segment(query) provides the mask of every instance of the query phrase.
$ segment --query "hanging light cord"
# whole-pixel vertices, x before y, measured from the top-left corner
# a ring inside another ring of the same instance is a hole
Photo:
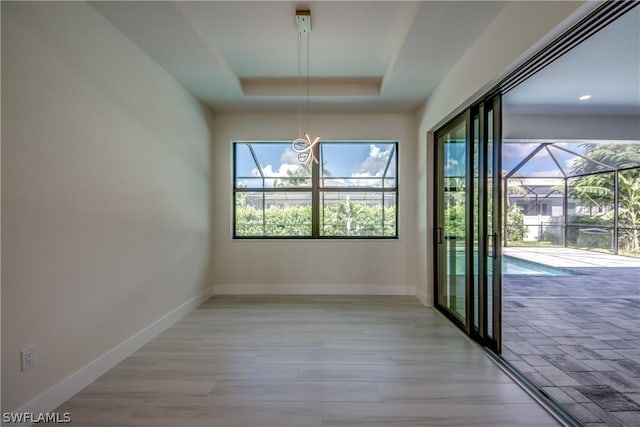
[[[297,50],[298,60],[298,80],[297,111],[298,133],[298,137],[301,138],[302,136],[301,111],[301,103],[302,89],[301,91],[302,83],[302,65],[301,50],[302,52],[301,46],[302,42],[301,41],[301,35],[298,31],[297,47],[298,51]]]
[[[308,31],[305,35],[307,37],[306,42],[306,106],[306,130],[303,135],[301,124],[302,68],[302,33],[298,28],[298,81],[299,85],[298,92],[298,107],[297,111],[298,125],[298,138],[294,139],[292,143],[293,150],[297,153],[298,162],[305,164],[309,167],[314,163],[319,163],[316,153],[318,144],[320,139],[319,135],[312,139],[309,135],[310,117],[309,119],[310,111],[310,35]]]
[[[308,133],[310,130],[310,121],[309,117],[310,113],[310,33],[307,33],[306,37],[307,41],[306,58],[306,68],[307,66],[306,73],[306,97],[307,107],[306,105],[307,123],[306,128]]]

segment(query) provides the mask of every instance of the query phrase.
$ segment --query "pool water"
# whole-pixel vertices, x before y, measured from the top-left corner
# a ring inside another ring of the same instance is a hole
[[[571,271],[555,267],[545,265],[505,255],[503,255],[502,271],[503,275],[534,275],[557,276],[562,276],[575,275]]]
[[[505,275],[528,275],[551,276],[565,276],[574,275],[577,274],[569,270],[550,266],[521,259],[506,255],[503,255],[502,274]],[[456,258],[456,263],[455,268],[457,275],[464,275],[464,253],[458,251]],[[477,252],[476,255],[474,262],[477,264]],[[489,268],[489,274],[491,274],[491,268]]]

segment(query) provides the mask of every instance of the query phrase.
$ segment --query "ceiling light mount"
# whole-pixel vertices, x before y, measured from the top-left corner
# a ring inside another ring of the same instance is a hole
[[[584,101],[590,99],[592,96],[588,94],[586,94],[581,96],[580,95],[579,100]]]
[[[298,33],[301,35],[305,35],[311,32],[311,17],[310,10],[296,10],[296,21]]]

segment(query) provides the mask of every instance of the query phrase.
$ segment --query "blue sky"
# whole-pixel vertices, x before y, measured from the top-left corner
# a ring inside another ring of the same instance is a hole
[[[562,177],[562,174],[547,150],[542,149],[516,172],[519,176],[532,177]],[[585,154],[585,141],[579,141],[577,142],[557,142],[549,146],[550,150],[558,163],[562,166],[563,170],[569,175],[571,174],[573,163],[580,157],[562,150],[566,149],[579,154]],[[514,168],[528,155],[540,145],[540,141],[531,143],[505,143],[503,146],[503,168],[507,173]],[[607,170],[607,167],[596,167],[596,170]],[[615,143],[615,141],[610,141],[610,143]]]
[[[530,177],[563,177],[562,173],[556,164],[556,160],[561,166],[566,174],[570,175],[575,161],[581,157],[563,150],[567,150],[581,154],[585,154],[585,143],[621,143],[614,141],[599,141],[595,142],[583,141],[558,141],[548,146],[555,159],[549,153],[546,149],[540,150],[530,159],[516,171],[517,176]],[[541,143],[549,141],[535,141],[533,142],[506,142],[502,148],[502,166],[505,173],[511,172],[517,166],[531,153],[539,147]],[[446,145],[446,159],[445,170],[446,176],[465,176],[466,146],[462,140],[457,143],[450,143]],[[610,170],[604,166],[596,166],[595,170]]]
[[[324,165],[332,177],[359,178],[382,176],[389,157],[393,152],[394,144],[386,143],[324,143],[322,147],[324,156]],[[292,148],[290,144],[260,143],[253,143],[252,146],[265,176],[287,176],[287,170],[296,170],[302,167],[297,159],[297,154]],[[247,144],[237,144],[236,161],[237,176],[250,177],[256,177],[260,176],[249,150]],[[359,180],[350,180],[352,185],[371,185],[370,180],[361,179]],[[395,167],[391,171],[391,175],[395,172]]]

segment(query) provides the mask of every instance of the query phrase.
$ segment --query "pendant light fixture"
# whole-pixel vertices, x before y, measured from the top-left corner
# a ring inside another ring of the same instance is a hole
[[[298,36],[298,53],[298,82],[299,84],[297,117],[298,121],[298,137],[292,141],[293,150],[297,153],[298,161],[310,167],[314,163],[318,164],[317,151],[316,147],[320,139],[320,135],[316,135],[313,139],[309,136],[309,116],[310,94],[310,43],[311,21],[311,15],[309,10],[296,10],[296,20]],[[302,52],[303,38],[306,42],[306,116],[307,120],[306,127],[307,129],[303,134],[301,122],[301,108],[302,70],[302,62],[303,64]]]

